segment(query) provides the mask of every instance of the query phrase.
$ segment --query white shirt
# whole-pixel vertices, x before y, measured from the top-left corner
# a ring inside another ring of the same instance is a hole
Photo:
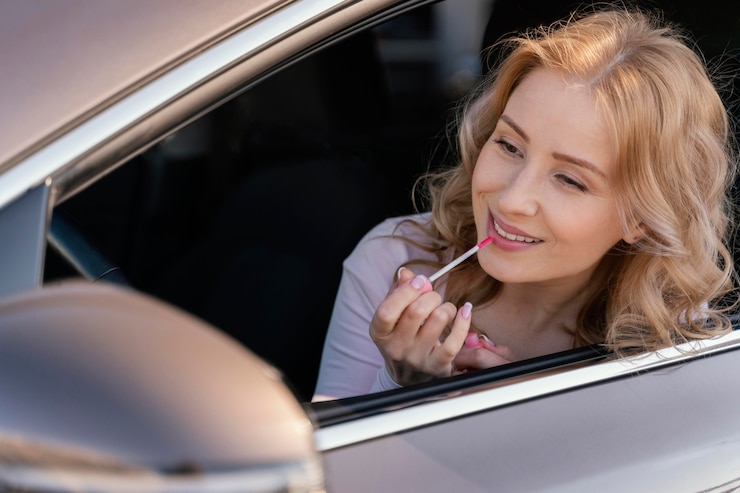
[[[350,397],[399,387],[386,372],[383,358],[369,335],[370,322],[378,306],[386,297],[399,267],[406,261],[421,259],[437,261],[435,254],[420,249],[406,241],[390,236],[395,235],[425,244],[428,240],[426,235],[412,224],[402,223],[407,218],[423,224],[429,219],[429,213],[388,219],[376,226],[366,234],[343,264],[343,272],[324,346],[314,399]],[[413,266],[414,273],[428,275],[434,272],[434,268],[423,266]]]

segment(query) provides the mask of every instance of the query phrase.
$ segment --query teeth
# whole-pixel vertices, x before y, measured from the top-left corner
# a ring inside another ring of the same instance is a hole
[[[537,242],[538,240],[534,238],[526,237],[520,235],[516,235],[510,234],[506,232],[494,221],[494,228],[497,233],[501,236],[511,241],[516,241],[530,243]]]

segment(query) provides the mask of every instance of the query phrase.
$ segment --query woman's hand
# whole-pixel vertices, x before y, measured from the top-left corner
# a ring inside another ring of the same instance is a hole
[[[377,308],[370,325],[370,335],[384,357],[387,371],[394,381],[401,385],[408,385],[451,375],[453,361],[463,345],[470,326],[471,305],[467,303],[457,311],[454,305],[448,302],[443,303],[440,295],[434,291],[428,279],[423,276],[415,276],[410,269],[400,268],[398,282],[394,285],[386,298]],[[447,327],[451,327],[447,337],[442,338]]]
[[[458,374],[478,370],[509,363],[515,360],[513,356],[508,348],[494,344],[489,338],[482,334],[469,333],[466,337],[462,348],[453,361],[453,374]]]

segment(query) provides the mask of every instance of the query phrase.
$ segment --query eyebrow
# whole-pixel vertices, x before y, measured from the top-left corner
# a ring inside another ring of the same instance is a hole
[[[558,152],[555,152],[551,155],[556,159],[561,160],[589,170],[605,179],[608,177],[596,166],[592,163],[586,160]],[[527,143],[529,143],[529,138],[522,128],[514,122],[511,118],[506,115],[501,115],[500,118],[504,122]]]

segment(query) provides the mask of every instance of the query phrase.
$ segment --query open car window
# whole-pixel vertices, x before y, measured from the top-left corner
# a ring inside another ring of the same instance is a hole
[[[553,4],[552,10],[526,8],[526,2],[450,1],[420,6],[382,23],[360,29],[264,78],[136,157],[55,208],[45,268],[47,282],[77,274],[80,268],[155,296],[202,318],[278,367],[301,400],[308,401],[313,392],[326,331],[341,272],[341,263],[365,232],[385,218],[413,212],[411,192],[415,179],[429,169],[448,163],[451,155],[445,130],[458,99],[471,90],[487,68],[482,49],[505,33],[558,18],[572,3]],[[455,395],[468,389],[483,389],[520,379],[600,364],[607,357],[599,348],[585,348],[380,395],[313,405],[320,423],[330,425],[401,405]],[[666,1],[666,12],[695,33],[702,50],[710,60],[736,56],[740,45],[736,23],[720,13]],[[71,265],[69,251],[83,252],[87,266]]]
[[[412,213],[411,190],[415,178],[436,162],[446,158],[444,129],[455,101],[472,87],[480,71],[477,57],[490,2],[474,2],[451,18],[439,5],[428,5],[368,29],[361,30],[275,73],[146,151],[55,209],[45,273],[48,280],[74,274],[63,250],[90,247],[83,259],[99,258],[87,270],[147,292],[203,318],[277,366],[305,401],[312,395],[325,334],[344,259],[370,228],[387,217]],[[477,21],[477,29],[466,28],[463,37],[459,23],[473,19]]]

